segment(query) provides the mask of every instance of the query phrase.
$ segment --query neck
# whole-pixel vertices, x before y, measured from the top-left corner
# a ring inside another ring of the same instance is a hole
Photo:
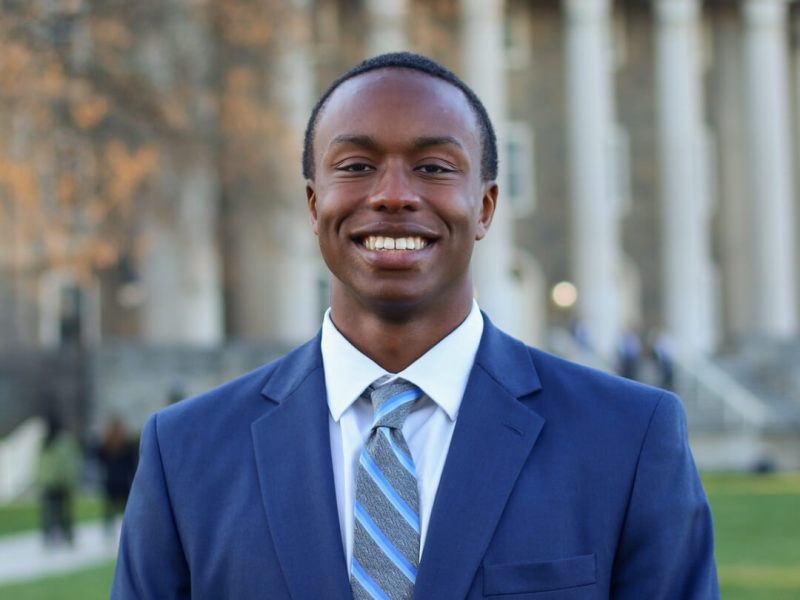
[[[406,368],[460,325],[467,317],[472,307],[471,293],[462,296],[458,302],[430,308],[389,306],[375,307],[371,310],[356,310],[346,302],[338,301],[335,292],[331,299],[331,317],[337,329],[360,351],[389,372],[396,373]]]

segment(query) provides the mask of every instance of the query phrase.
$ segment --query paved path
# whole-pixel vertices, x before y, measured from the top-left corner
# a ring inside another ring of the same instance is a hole
[[[56,548],[45,547],[40,532],[24,533],[0,537],[0,585],[35,579],[43,576],[60,574],[100,564],[115,558],[117,547],[117,538],[108,538],[100,522],[79,523],[75,529],[75,542],[73,547],[60,546]]]

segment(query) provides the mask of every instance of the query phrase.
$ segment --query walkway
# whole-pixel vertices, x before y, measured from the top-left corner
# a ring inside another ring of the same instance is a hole
[[[101,564],[113,559],[116,555],[117,540],[107,538],[100,521],[78,524],[75,529],[75,543],[73,547],[60,546],[56,548],[45,548],[40,532],[31,532],[0,537],[0,585],[19,582],[39,578],[43,576],[60,574]]]

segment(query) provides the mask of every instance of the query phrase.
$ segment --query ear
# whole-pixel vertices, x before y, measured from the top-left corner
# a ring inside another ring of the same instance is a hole
[[[312,180],[306,180],[306,190],[308,209],[314,233],[318,236],[318,223],[316,201],[316,194],[314,188],[314,184]]]
[[[481,200],[481,205],[476,229],[475,240],[481,240],[486,234],[491,224],[497,204],[499,189],[496,181],[492,181],[483,183],[483,194]]]

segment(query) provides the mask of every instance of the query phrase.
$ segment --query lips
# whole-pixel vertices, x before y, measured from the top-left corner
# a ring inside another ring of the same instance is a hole
[[[384,271],[403,271],[416,269],[430,259],[431,250],[439,238],[425,227],[406,224],[402,227],[395,224],[382,223],[379,225],[373,224],[368,228],[363,228],[358,231],[351,238],[364,260],[374,268]]]

